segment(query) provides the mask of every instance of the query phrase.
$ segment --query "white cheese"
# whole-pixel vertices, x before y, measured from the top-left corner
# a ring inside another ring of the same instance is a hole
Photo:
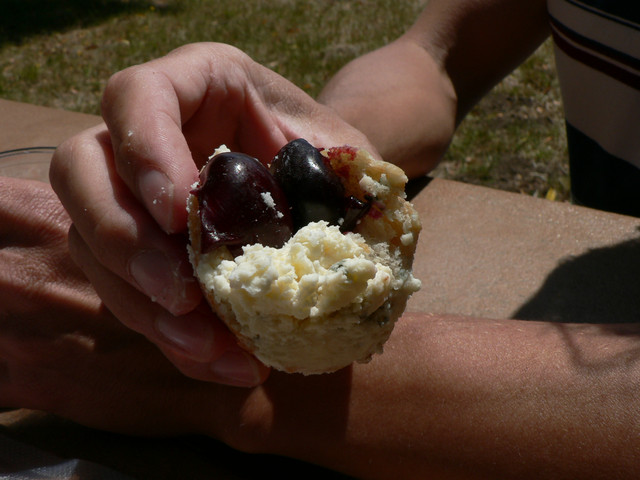
[[[213,258],[200,263],[199,274],[214,291],[218,301],[230,304],[239,323],[249,322],[258,317],[270,316],[288,318],[293,322],[327,316],[344,308],[347,315],[367,316],[384,303],[392,288],[393,273],[390,268],[379,261],[360,235],[355,233],[342,234],[337,226],[331,226],[324,221],[311,223],[301,229],[281,248],[266,247],[258,244],[243,246],[243,254],[235,258]]]

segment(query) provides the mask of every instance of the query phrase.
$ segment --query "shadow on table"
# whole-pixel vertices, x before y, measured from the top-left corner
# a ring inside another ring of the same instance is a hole
[[[584,254],[566,259],[550,274],[542,286],[512,317],[523,320],[538,320],[569,323],[600,323],[615,324],[640,322],[640,237],[614,245],[595,249]]]
[[[405,188],[406,195],[408,200],[410,201],[424,189],[433,179],[432,177],[428,176],[422,176],[409,180]]]
[[[352,480],[351,478],[304,462],[278,456],[242,453],[210,438],[195,436],[164,438],[141,438],[90,429],[51,415],[35,412],[31,416],[7,429],[0,427],[0,478],[13,473],[9,478],[55,478],[59,480],[92,479],[131,480],[173,480],[182,478],[192,480],[247,480],[276,474],[283,478],[321,478],[327,480]]]
[[[80,0],[2,0],[2,17],[0,29],[0,47],[6,43],[20,43],[31,36],[38,34],[58,31],[90,25],[114,16],[127,13],[133,13],[148,10],[151,6],[168,9],[170,4],[166,1],[152,0],[96,0],[90,1]]]

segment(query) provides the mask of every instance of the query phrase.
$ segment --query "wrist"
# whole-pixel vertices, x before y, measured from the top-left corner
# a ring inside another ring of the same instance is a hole
[[[352,369],[348,368],[332,374],[308,376],[272,372],[269,379],[261,386],[251,389],[222,387],[224,398],[218,397],[214,417],[207,430],[208,434],[241,451],[253,453],[282,455],[318,463],[317,452],[324,449],[328,442],[335,443],[344,432]]]
[[[402,39],[357,59],[344,67],[328,84],[318,97],[318,101],[330,107],[348,123],[366,135],[384,159],[403,168],[409,177],[419,176],[431,170],[438,162],[448,146],[456,127],[456,95],[450,80],[428,52],[411,40]]]

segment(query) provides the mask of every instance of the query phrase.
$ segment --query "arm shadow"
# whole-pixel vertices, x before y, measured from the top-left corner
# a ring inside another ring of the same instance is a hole
[[[640,322],[640,237],[612,245],[594,249],[578,256],[566,258],[550,274],[540,289],[521,307],[511,317],[523,320],[536,320],[567,323],[619,324]]]

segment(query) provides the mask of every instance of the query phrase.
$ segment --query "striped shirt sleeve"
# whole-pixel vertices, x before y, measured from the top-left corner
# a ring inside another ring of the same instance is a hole
[[[581,0],[548,0],[549,15],[555,47],[556,61],[565,112],[572,184],[572,196],[577,203],[592,207],[640,217],[640,3],[633,1]]]

